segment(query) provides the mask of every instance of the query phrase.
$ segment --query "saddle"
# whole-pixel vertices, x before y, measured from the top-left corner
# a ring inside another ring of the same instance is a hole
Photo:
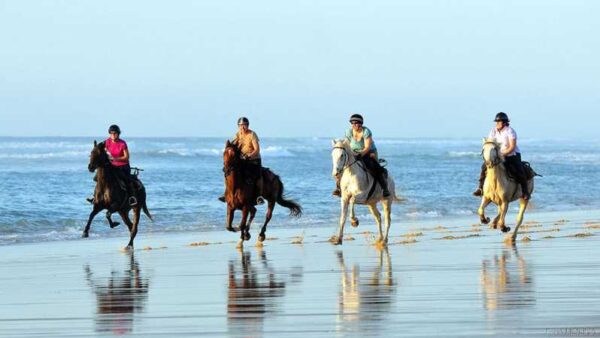
[[[523,161],[521,163],[523,167],[523,169],[525,173],[526,178],[528,181],[532,179],[537,176],[543,176],[534,171],[529,162]],[[508,167],[507,174],[508,178],[514,181],[518,181],[515,174],[512,169],[512,168]]]

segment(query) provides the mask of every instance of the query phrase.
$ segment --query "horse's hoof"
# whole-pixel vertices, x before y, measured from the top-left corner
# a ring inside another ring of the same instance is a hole
[[[340,237],[336,236],[333,236],[329,239],[329,243],[330,242],[335,245],[341,245],[342,243],[342,239]]]
[[[245,233],[243,237],[244,240],[247,241],[251,239],[251,237],[250,233]]]
[[[484,217],[480,218],[481,223],[484,224],[488,224],[490,222],[490,218],[488,217]]]
[[[82,234],[82,238],[88,238],[89,237],[89,233],[85,232]]]
[[[121,249],[121,252],[127,253],[128,252],[132,252],[133,250],[133,246],[131,245],[129,245]]]
[[[358,227],[359,225],[359,220],[356,218],[355,218],[351,220],[351,225],[354,227]]]
[[[502,226],[504,227],[501,227],[501,231],[504,233],[510,232],[511,228],[506,226]]]
[[[226,227],[226,230],[232,232],[237,232],[238,230],[237,228],[231,227]]]
[[[110,228],[114,228],[120,225],[120,223],[118,222],[114,222],[110,224]]]
[[[263,242],[266,238],[265,234],[260,234],[258,238],[259,243],[260,242]]]

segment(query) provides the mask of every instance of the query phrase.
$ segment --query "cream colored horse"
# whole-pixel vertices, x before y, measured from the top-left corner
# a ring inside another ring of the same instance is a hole
[[[389,174],[387,181],[390,197],[383,198],[383,191],[375,179],[366,169],[364,165],[361,161],[357,161],[347,141],[332,140],[333,176],[340,174],[342,175],[340,184],[341,192],[341,212],[338,236],[332,237],[332,242],[337,245],[342,244],[344,228],[349,208],[350,210],[350,219],[353,226],[358,226],[359,222],[355,215],[354,208],[355,204],[367,205],[377,224],[379,233],[378,244],[386,245],[388,241],[388,237],[391,221],[391,208],[392,202],[396,199],[395,194],[395,186],[393,178]],[[382,229],[381,215],[377,207],[378,202],[382,202],[386,228],[384,233]],[[370,190],[374,190],[369,198]]]
[[[483,190],[483,194],[481,204],[478,210],[480,221],[484,224],[488,224],[490,219],[485,216],[484,212],[486,207],[492,202],[498,206],[498,213],[492,222],[490,227],[495,229],[499,226],[502,232],[508,232],[512,229],[506,226],[505,219],[508,211],[509,203],[518,199],[520,207],[518,213],[516,226],[511,236],[507,238],[514,242],[516,238],[519,226],[522,224],[524,213],[529,201],[522,198],[522,190],[520,184],[513,180],[509,179],[506,168],[503,163],[504,159],[500,151],[500,144],[493,139],[484,138],[483,141],[483,148],[482,153],[487,169]],[[534,183],[532,178],[528,182],[528,188],[530,195],[533,193]]]

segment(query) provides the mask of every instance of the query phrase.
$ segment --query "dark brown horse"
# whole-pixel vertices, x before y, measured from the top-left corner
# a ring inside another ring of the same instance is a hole
[[[257,195],[256,188],[256,184],[248,184],[244,173],[242,161],[240,157],[241,153],[237,146],[228,140],[226,143],[223,155],[224,166],[223,170],[225,178],[225,197],[227,204],[227,218],[226,229],[230,231],[237,231],[232,226],[235,210],[242,210],[242,217],[239,228],[241,232],[241,239],[240,244],[245,240],[250,240],[250,236],[249,229],[256,212],[255,208]],[[261,173],[262,177],[262,197],[266,199],[268,203],[265,222],[260,231],[258,241],[264,241],[266,228],[271,218],[275,203],[277,203],[289,209],[292,216],[300,217],[302,210],[301,206],[295,202],[284,198],[284,187],[280,178],[268,169],[262,169]]]
[[[126,249],[133,249],[133,242],[136,236],[141,212],[142,210],[152,221],[152,218],[146,206],[146,194],[145,189],[141,181],[137,180],[137,189],[135,189],[135,196],[138,203],[133,207],[128,204],[128,192],[119,181],[118,176],[107,155],[104,141],[98,144],[94,140],[94,147],[91,153],[88,168],[90,172],[96,171],[97,175],[97,182],[94,194],[93,209],[83,232],[83,237],[87,239],[92,219],[102,210],[107,209],[106,217],[109,223],[111,228],[118,226],[119,222],[113,222],[111,218],[112,213],[118,212],[122,219],[128,227],[130,232],[130,240]],[[129,218],[129,211],[133,209],[133,223]]]

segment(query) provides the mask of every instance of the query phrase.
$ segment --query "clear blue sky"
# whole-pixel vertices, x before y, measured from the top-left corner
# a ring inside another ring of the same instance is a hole
[[[260,136],[341,136],[351,112],[361,112],[376,135],[390,137],[479,137],[488,133],[495,112],[508,111],[518,132],[524,137],[596,138],[600,103],[600,1],[592,0],[412,1],[241,0],[113,1],[69,1],[0,0],[0,136],[74,136],[103,135],[110,123],[119,123],[127,136],[230,136],[235,130],[237,116],[247,115]]]

